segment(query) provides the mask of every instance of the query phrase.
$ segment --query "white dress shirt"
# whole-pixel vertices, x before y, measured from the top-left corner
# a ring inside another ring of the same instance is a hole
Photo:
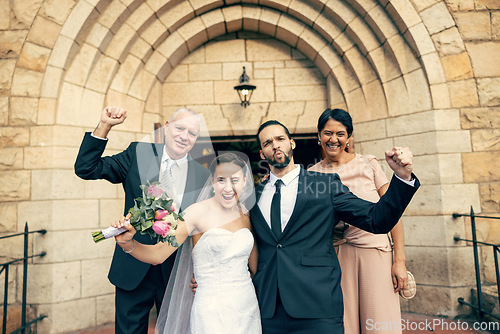
[[[166,160],[172,160],[173,162],[171,169],[173,180],[173,184],[175,191],[175,196],[177,208],[180,208],[186,184],[188,171],[188,162],[187,155],[177,160],[174,160],[170,158],[164,146],[160,170],[159,180],[162,180],[162,176],[165,172]]]
[[[281,178],[283,184],[281,187],[281,231],[284,230],[293,212],[297,196],[299,175],[301,168],[299,165],[295,165],[295,169],[294,169]],[[269,180],[265,185],[258,203],[258,205],[269,227],[271,228],[271,203],[276,189],[275,184],[278,179],[271,171]]]

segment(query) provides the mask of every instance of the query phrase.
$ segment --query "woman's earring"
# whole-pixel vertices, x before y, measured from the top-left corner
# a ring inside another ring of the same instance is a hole
[[[347,142],[346,147],[349,147],[349,142]]]
[[[321,143],[319,139],[317,143],[318,143],[318,146],[321,146]]]

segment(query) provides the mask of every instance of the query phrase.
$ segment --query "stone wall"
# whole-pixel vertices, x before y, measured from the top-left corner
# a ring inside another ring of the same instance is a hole
[[[202,0],[180,1],[0,0],[0,214],[0,234],[20,232],[27,220],[31,229],[46,228],[46,236],[30,236],[30,252],[48,251],[46,258],[33,260],[29,270],[28,302],[47,317],[37,326],[40,333],[62,333],[114,321],[113,288],[106,279],[113,243],[92,244],[90,232],[107,225],[123,212],[123,193],[121,187],[102,181],[83,181],[74,176],[73,165],[84,132],[92,130],[104,105],[123,105],[130,111],[126,123],[110,132],[106,154],[118,153],[134,140],[141,140],[151,132],[153,123],[166,120],[177,106],[191,107],[204,114],[211,135],[253,135],[262,120],[280,118],[294,133],[313,133],[318,115],[327,106],[347,108],[355,118],[355,150],[382,158],[384,150],[394,145],[410,145],[415,156],[415,169],[424,184],[404,216],[408,268],[416,275],[419,292],[414,300],[402,303],[403,310],[451,317],[470,311],[457,305],[457,297],[468,297],[473,281],[471,246],[453,241],[453,235],[469,236],[467,219],[451,220],[452,212],[466,213],[472,204],[477,214],[500,215],[499,129],[500,119],[500,4],[495,0],[304,1],[300,0],[224,1]],[[234,89],[244,65],[257,88],[248,109],[241,108]],[[500,243],[500,222],[486,219],[479,223],[479,237],[489,242]],[[20,303],[20,273],[15,267],[9,274],[9,303]],[[0,258],[18,257],[22,253],[19,240],[2,241]],[[485,279],[494,280],[491,252],[483,252]]]

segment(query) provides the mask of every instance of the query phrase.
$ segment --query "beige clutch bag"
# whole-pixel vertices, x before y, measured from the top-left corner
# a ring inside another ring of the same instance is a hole
[[[415,279],[411,272],[408,271],[408,282],[407,286],[403,289],[399,291],[400,296],[405,299],[412,299],[416,294],[416,284]]]

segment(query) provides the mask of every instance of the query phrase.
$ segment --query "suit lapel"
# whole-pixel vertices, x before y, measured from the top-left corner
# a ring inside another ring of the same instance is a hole
[[[142,184],[146,184],[149,182],[154,182],[159,181],[159,178],[161,159],[163,151],[163,144],[152,144],[150,145],[139,145],[136,152],[137,156],[137,160],[141,183]]]
[[[251,211],[252,219],[252,221],[257,223],[263,226],[266,231],[270,234],[275,241],[276,237],[272,231],[270,227],[266,221],[262,213],[258,204],[263,190],[265,186],[269,180],[269,178],[264,181],[264,182],[260,183],[257,185],[255,190],[256,194],[256,203],[254,207]]]
[[[290,218],[286,226],[281,235],[280,240],[284,238],[286,234],[291,233],[289,232],[296,223],[299,217],[302,212],[304,207],[307,202],[309,196],[306,192],[306,183],[305,170],[301,168],[301,171],[299,175],[297,196],[294,209]]]

